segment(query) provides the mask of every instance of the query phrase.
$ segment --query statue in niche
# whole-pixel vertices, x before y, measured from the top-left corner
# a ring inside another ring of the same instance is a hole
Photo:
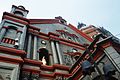
[[[40,48],[39,51],[39,58],[43,63],[43,65],[49,65],[49,51],[45,48]]]

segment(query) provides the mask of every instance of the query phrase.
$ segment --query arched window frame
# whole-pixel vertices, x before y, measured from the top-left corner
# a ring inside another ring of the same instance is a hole
[[[17,33],[18,28],[14,26],[8,26],[8,28],[5,34],[5,38],[6,36],[7,35],[9,30],[15,30],[16,31],[16,35]],[[13,38],[12,37],[12,39],[13,39]],[[14,39],[15,39],[15,38],[14,37]]]
[[[16,11],[13,13],[19,16],[23,17],[25,15],[23,13],[19,11]]]
[[[49,51],[45,48],[40,48],[39,51],[39,59],[43,62],[44,65],[48,65],[49,65]],[[44,60],[46,61],[46,64],[45,64],[44,63],[43,59]]]
[[[3,43],[11,44],[14,45],[15,44],[15,40],[17,32],[17,27],[13,26],[8,26],[8,28],[6,28],[6,31],[2,40]],[[14,36],[11,36],[10,32],[9,34],[9,30],[14,30],[15,34],[14,32]]]

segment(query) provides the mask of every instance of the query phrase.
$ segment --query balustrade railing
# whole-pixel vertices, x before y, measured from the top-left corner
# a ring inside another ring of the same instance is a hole
[[[2,41],[4,43],[10,44],[14,45],[15,44],[15,40],[13,39],[7,38],[3,38]]]

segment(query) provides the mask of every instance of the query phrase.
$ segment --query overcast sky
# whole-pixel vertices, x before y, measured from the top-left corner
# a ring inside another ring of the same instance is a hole
[[[10,12],[12,5],[17,5],[15,6],[22,5],[27,9],[29,10],[29,14],[28,14],[27,18],[34,18],[40,19],[53,18],[57,16],[61,16],[69,22],[67,23],[70,23],[76,26],[78,22],[82,22],[88,25],[93,24],[91,25],[99,26],[103,27],[111,32],[115,35],[120,38],[120,35],[116,35],[120,33],[120,0],[1,0],[0,3],[0,19],[2,16],[3,12],[8,11],[6,12]]]

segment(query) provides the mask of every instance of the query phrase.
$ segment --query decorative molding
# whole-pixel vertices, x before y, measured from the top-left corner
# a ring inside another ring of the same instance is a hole
[[[61,38],[60,37],[60,41],[62,41],[72,44],[79,46],[85,50],[84,46],[82,44],[78,43],[68,40]]]
[[[6,12],[5,13],[4,11],[3,16],[4,17],[4,15],[6,15],[10,16],[14,18],[18,18],[19,19],[27,22],[28,23],[29,23],[29,19],[23,17],[17,16],[14,14]],[[4,18],[1,18],[3,19],[4,19]]]
[[[9,15],[11,16],[7,15],[3,15],[3,18],[1,19],[6,19],[16,22],[26,25],[30,24],[28,23],[30,22],[28,22],[23,19],[23,20],[14,16]],[[9,14],[10,14],[10,13],[9,12]],[[12,13],[12,15],[13,15],[13,14]]]
[[[41,65],[40,68],[41,70],[50,71],[54,71],[54,67],[53,66]]]
[[[31,24],[48,24],[59,23],[59,20],[55,19],[29,19],[30,23]]]
[[[60,43],[61,44],[66,45],[70,47],[73,47],[79,49],[84,50],[86,49],[82,47],[74,44],[63,41],[59,41]]]
[[[22,68],[23,71],[33,72],[36,73],[40,73],[41,71],[42,70],[34,69],[35,68],[31,69],[27,68]]]
[[[26,52],[22,50],[18,50],[13,48],[3,47],[5,46],[0,46],[0,51],[3,52],[7,53],[8,54],[21,56],[26,54]]]
[[[74,34],[70,34],[69,32],[65,32],[64,30],[56,30],[56,31],[61,33],[68,34],[68,36],[74,37],[78,37],[77,38],[79,37]]]
[[[24,60],[24,64],[28,64],[36,66],[39,66],[41,70],[43,70],[54,71],[56,69],[64,70],[69,71],[70,67],[64,65],[56,64],[51,65],[53,66],[43,65],[41,61],[39,61],[28,59],[25,58]]]
[[[61,35],[51,32],[48,33],[49,37],[51,35],[58,37]]]
[[[19,10],[26,11],[28,14],[29,11],[25,9],[19,8],[19,5],[18,7],[14,5],[11,6],[16,8],[17,9],[21,9]]]
[[[66,71],[69,71],[69,67],[63,65],[60,65],[60,64],[54,64],[53,66],[42,65],[40,66],[40,69],[35,69],[33,68],[31,69],[31,68],[22,68],[23,71],[33,72],[32,73],[38,73],[40,77],[43,77],[44,78],[45,77],[45,78],[49,78],[50,79],[50,78],[55,78],[56,76],[61,76],[61,75],[65,77],[68,77],[71,76],[72,74],[69,74],[70,73],[54,72],[54,70],[60,69],[59,70],[66,70]],[[49,73],[42,73],[42,69],[43,71],[50,71],[51,72],[52,71],[52,73],[50,74]],[[31,63],[31,61],[29,61]],[[34,63],[32,63],[33,65]],[[33,61],[32,61],[33,62]]]
[[[79,34],[85,38],[89,41],[92,42],[94,40],[88,36],[84,33],[71,24],[69,24],[68,27],[69,27],[73,30],[77,32]]]
[[[37,36],[46,40],[54,40],[58,41],[62,44],[66,45],[77,48],[83,50],[85,50],[84,46],[81,44],[77,43],[67,40],[63,39],[58,37],[59,35],[55,33],[49,32],[51,33],[47,34],[40,32],[35,32],[34,30],[30,29],[29,28],[29,33],[31,33]],[[38,33],[39,33],[39,34],[38,35]]]
[[[36,26],[29,25],[29,29],[30,28],[34,30],[40,31],[40,28],[34,27]]]
[[[83,55],[79,52],[68,52],[63,54],[67,54],[73,56],[79,55],[79,56]]]
[[[72,75],[68,73],[68,74],[56,72],[55,72],[51,74],[47,74],[43,73],[45,74],[41,73],[40,72],[40,76],[44,78],[45,77],[46,78],[50,78],[48,79],[52,78],[56,78],[54,77],[59,76],[70,77]]]
[[[70,67],[63,65],[58,64],[54,64],[53,67],[56,69],[65,70],[69,71]]]
[[[24,60],[25,64],[29,64],[37,66],[41,66],[43,64],[41,63],[43,62],[39,61],[28,59],[25,58]]]
[[[0,56],[0,61],[4,62],[13,63],[23,63],[24,62],[23,59],[17,58],[13,58],[2,56]]]

